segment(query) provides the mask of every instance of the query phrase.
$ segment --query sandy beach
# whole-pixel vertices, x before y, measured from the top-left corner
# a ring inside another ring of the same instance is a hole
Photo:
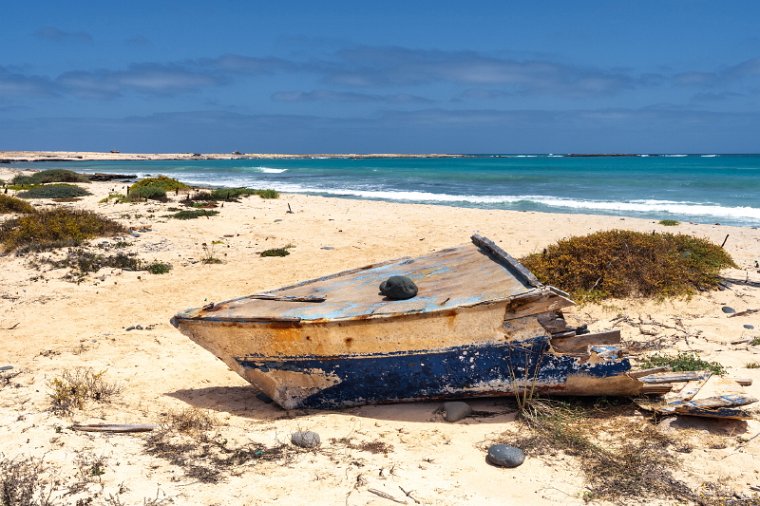
[[[59,483],[54,494],[60,503],[79,504],[143,504],[146,499],[161,498],[161,504],[393,504],[387,496],[409,504],[583,504],[589,499],[586,479],[573,456],[528,454],[524,465],[515,469],[499,469],[484,462],[489,443],[514,441],[525,426],[515,420],[514,403],[507,399],[472,400],[475,411],[491,413],[448,424],[438,412],[439,402],[370,406],[334,411],[287,411],[256,398],[257,391],[216,358],[173,329],[168,320],[180,310],[252,293],[391,258],[419,255],[466,242],[474,231],[487,236],[518,259],[565,237],[616,228],[648,232],[682,232],[723,244],[740,268],[725,271],[725,276],[760,281],[760,229],[690,224],[667,228],[651,220],[618,217],[486,210],[284,194],[278,199],[247,198],[238,203],[226,201],[216,217],[182,221],[165,217],[176,203],[98,203],[113,189],[122,189],[125,183],[95,182],[85,185],[93,194],[75,202],[32,201],[36,207],[65,206],[94,210],[136,231],[120,239],[142,259],[171,263],[172,271],[161,275],[106,268],[76,283],[62,279],[67,270],[32,266],[28,257],[0,256],[0,339],[3,351],[0,362],[14,367],[0,384],[0,454],[9,459],[41,457]],[[624,340],[647,352],[695,351],[703,358],[721,363],[731,376],[753,379],[747,393],[760,398],[760,369],[746,366],[760,361],[760,346],[751,346],[752,339],[760,337],[760,311],[732,318],[721,309],[727,304],[738,312],[760,308],[760,288],[735,284],[728,289],[667,301],[613,300],[567,310],[568,319],[589,324],[590,330],[621,329]],[[624,416],[628,427],[652,427],[679,442],[668,450],[677,463],[673,475],[697,492],[717,484],[738,497],[750,497],[760,481],[760,421],[727,423],[692,420],[653,422],[641,412]],[[214,423],[205,433],[224,439],[229,447],[254,444],[282,453],[226,468],[214,483],[205,483],[168,458],[145,452],[149,434],[108,434],[71,431],[74,423],[160,424],[189,408],[201,409]],[[108,402],[90,402],[66,415],[51,412],[50,383],[65,372],[81,367],[93,368],[121,388]],[[307,451],[290,446],[290,433],[309,429],[321,434],[321,447]],[[90,153],[39,153],[35,159],[89,159]],[[258,251],[293,245],[287,258],[261,258]],[[31,160],[29,152],[1,152],[0,159]],[[81,476],[94,460],[102,463],[96,476]],[[148,159],[125,154],[101,154],[108,159]],[[17,171],[0,167],[0,179],[9,181]],[[222,263],[203,264],[210,251]],[[117,240],[92,240],[93,245]]]

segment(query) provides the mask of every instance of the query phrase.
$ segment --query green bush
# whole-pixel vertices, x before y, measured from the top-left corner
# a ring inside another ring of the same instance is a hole
[[[55,208],[34,213],[10,220],[0,224],[0,240],[6,253],[15,250],[20,253],[30,250],[40,250],[51,249],[64,246],[76,246],[87,240],[95,237],[112,236],[126,233],[126,229],[119,223],[90,211]]]
[[[18,197],[29,199],[46,198],[72,198],[90,195],[92,194],[88,191],[75,185],[67,184],[47,184],[43,185],[34,186],[25,191],[18,193]]]
[[[171,218],[183,220],[195,219],[201,217],[208,217],[220,214],[218,211],[209,210],[201,209],[196,209],[194,210],[183,210],[170,215]]]
[[[34,208],[29,203],[17,198],[4,194],[0,194],[0,214],[13,213],[31,213],[35,212]]]
[[[60,182],[83,183],[90,183],[89,178],[85,175],[68,170],[62,169],[50,169],[37,172],[29,176],[21,175],[17,175],[13,178],[12,183],[18,185],[40,184]]]
[[[167,263],[158,262],[154,262],[145,266],[144,270],[145,270],[155,275],[166,274],[172,269],[172,265]]]
[[[130,191],[126,198],[126,200],[131,202],[148,200],[167,201],[167,195],[165,190],[161,188],[152,186],[145,186],[132,189],[130,186]]]
[[[530,255],[520,261],[543,282],[556,286],[571,293],[578,301],[596,301],[611,297],[665,297],[690,295],[699,290],[716,288],[719,280],[718,274],[723,267],[737,267],[731,256],[718,246],[706,240],[683,234],[657,233],[650,234],[621,230],[612,230],[562,240],[546,248],[543,252]]]
[[[666,226],[676,226],[680,224],[680,222],[676,220],[668,219],[664,219],[657,222],[661,225]]]
[[[129,187],[129,191],[130,195],[132,192],[142,188],[157,188],[166,192],[182,190],[186,190],[190,188],[189,186],[175,179],[160,174],[159,176],[146,178],[136,182]]]

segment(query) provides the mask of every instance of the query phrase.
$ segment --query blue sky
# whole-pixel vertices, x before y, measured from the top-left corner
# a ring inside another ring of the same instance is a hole
[[[760,1],[639,0],[635,1],[391,1],[259,2],[227,1],[4,2],[2,43],[0,47],[0,149],[44,149],[206,152],[505,152],[760,152]]]

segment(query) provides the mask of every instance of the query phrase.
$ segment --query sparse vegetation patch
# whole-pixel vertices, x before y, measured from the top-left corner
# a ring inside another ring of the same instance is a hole
[[[725,368],[718,362],[712,362],[706,361],[698,357],[695,353],[680,352],[676,355],[666,355],[656,354],[645,358],[642,362],[642,368],[648,368],[666,366],[670,367],[674,372],[689,371],[711,371],[713,374],[722,375],[726,373]]]
[[[0,214],[15,213],[31,213],[35,212],[34,208],[29,203],[17,198],[4,194],[0,194]]]
[[[676,226],[680,225],[680,222],[676,220],[668,219],[664,219],[657,222],[661,225],[666,226]]]
[[[698,502],[699,496],[685,483],[674,477],[673,471],[679,467],[678,461],[667,449],[674,443],[652,425],[642,426],[640,421],[634,422],[625,419],[633,414],[634,409],[630,403],[611,403],[605,400],[589,401],[575,399],[571,402],[561,401],[533,400],[529,409],[523,412],[521,417],[528,430],[522,431],[519,437],[505,435],[505,443],[521,447],[530,455],[554,455],[560,452],[577,459],[580,469],[585,475],[587,483],[586,501],[605,500],[613,503],[634,498],[638,501],[665,498],[685,503]]]
[[[27,190],[18,193],[18,197],[29,199],[48,198],[54,199],[71,198],[86,196],[92,193],[78,186],[64,183],[54,184],[39,185],[31,187]]]
[[[521,262],[543,282],[570,292],[574,298],[582,302],[603,300],[607,298],[687,296],[699,291],[718,287],[720,269],[736,266],[731,256],[718,246],[704,239],[682,234],[658,233],[648,234],[623,230],[610,230],[579,237],[564,239],[538,253],[522,258]]]
[[[10,220],[0,224],[0,240],[6,253],[15,250],[20,254],[32,250],[38,251],[67,246],[76,246],[91,238],[118,235],[125,233],[126,229],[119,223],[90,211],[57,208],[41,211]]]

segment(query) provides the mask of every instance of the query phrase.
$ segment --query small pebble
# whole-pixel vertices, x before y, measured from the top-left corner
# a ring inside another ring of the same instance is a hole
[[[304,448],[313,448],[320,445],[321,440],[319,435],[315,432],[311,431],[299,431],[291,434],[291,442],[295,445]]]
[[[750,324],[744,324],[743,327],[750,330],[754,329],[754,325]]]
[[[512,468],[520,466],[524,462],[525,454],[521,449],[503,444],[495,444],[489,448],[486,460],[491,465],[502,467]]]
[[[728,306],[723,306],[722,309],[723,312],[727,314],[735,313],[736,311],[732,307]]]
[[[455,422],[469,416],[473,411],[470,405],[465,402],[459,401],[453,401],[443,403],[444,419],[449,422]]]

